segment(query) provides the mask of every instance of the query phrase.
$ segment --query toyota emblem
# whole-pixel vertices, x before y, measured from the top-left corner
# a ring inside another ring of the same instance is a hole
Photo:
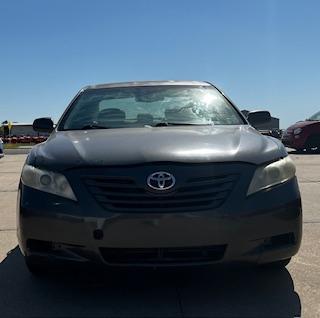
[[[147,184],[150,188],[161,191],[170,189],[174,186],[176,182],[175,177],[171,174],[167,172],[161,171],[157,172],[155,172],[148,176],[147,180]]]

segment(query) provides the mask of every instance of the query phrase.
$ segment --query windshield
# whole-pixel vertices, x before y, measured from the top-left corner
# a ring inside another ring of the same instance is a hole
[[[314,121],[316,121],[320,120],[320,111],[318,112],[306,120]]]
[[[135,127],[156,126],[179,125],[237,125],[245,123],[237,111],[224,97],[218,90],[210,86],[206,87],[192,86],[149,86],[147,87],[135,87],[113,88],[89,89],[84,91],[68,110],[61,122],[58,130],[68,130],[93,129]]]

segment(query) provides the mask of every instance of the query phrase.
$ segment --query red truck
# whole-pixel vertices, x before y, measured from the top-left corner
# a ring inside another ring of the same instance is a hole
[[[285,130],[282,137],[282,141],[285,146],[296,149],[296,150],[301,151],[305,150],[308,151],[320,150],[320,111],[315,114],[309,118],[304,121],[300,121],[294,124]]]

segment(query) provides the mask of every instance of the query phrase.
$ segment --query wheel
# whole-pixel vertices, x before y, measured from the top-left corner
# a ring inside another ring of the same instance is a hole
[[[269,263],[264,264],[260,265],[263,267],[272,268],[283,268],[285,267],[290,263],[291,259],[292,258],[289,258],[285,259]]]
[[[312,135],[310,136],[309,136],[306,142],[305,147],[307,152],[309,153],[314,151],[315,150],[319,150],[320,146],[320,135]]]
[[[48,262],[31,257],[25,257],[25,263],[29,271],[32,275],[38,276],[46,274],[50,271]]]

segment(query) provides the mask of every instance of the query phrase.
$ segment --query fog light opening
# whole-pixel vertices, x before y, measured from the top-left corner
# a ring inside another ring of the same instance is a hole
[[[295,243],[295,237],[293,233],[291,232],[292,233],[288,233],[270,237],[270,238],[265,239],[264,243],[263,245],[265,249],[273,249],[280,248],[292,245],[296,244]]]
[[[27,242],[27,247],[31,252],[35,252],[44,253],[52,251],[53,247],[53,243],[49,241],[45,241],[32,239],[28,239]]]

